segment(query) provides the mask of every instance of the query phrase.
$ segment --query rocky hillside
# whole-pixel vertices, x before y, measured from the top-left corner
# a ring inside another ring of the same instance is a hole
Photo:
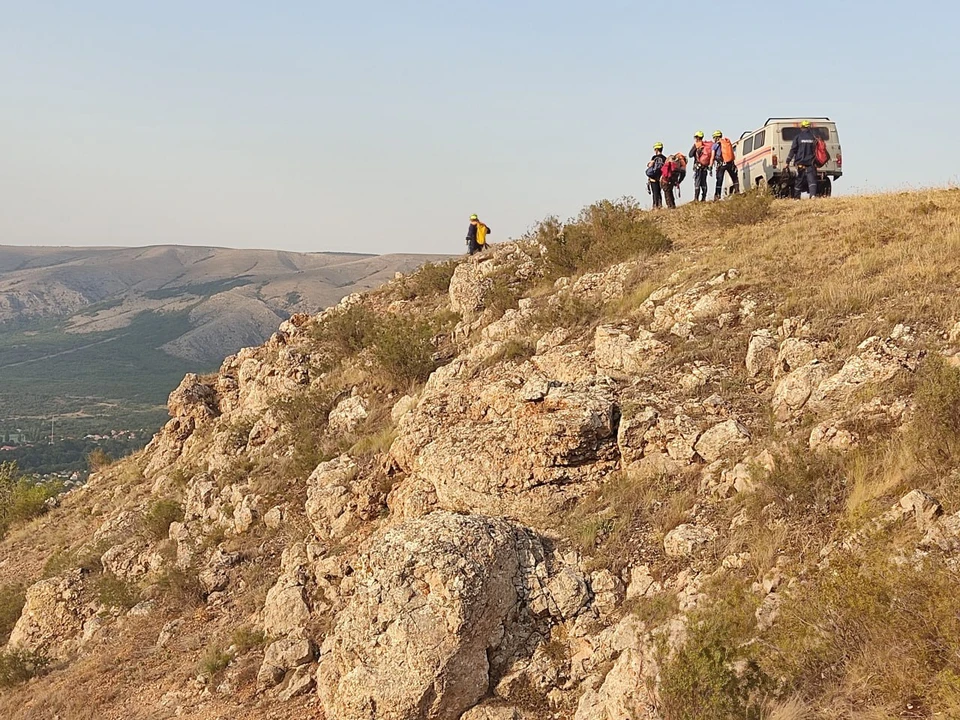
[[[960,192],[953,190],[793,203],[751,195],[662,215],[641,212],[629,201],[597,203],[566,224],[548,218],[525,238],[447,267],[431,266],[317,315],[294,314],[265,344],[229,356],[215,375],[188,375],[169,398],[170,421],[141,454],[104,469],[32,523],[13,528],[0,547],[0,627],[7,645],[0,659],[0,716],[21,718],[325,718],[329,720],[641,720],[956,717],[960,714],[960,554],[960,309],[956,302],[960,265]]]

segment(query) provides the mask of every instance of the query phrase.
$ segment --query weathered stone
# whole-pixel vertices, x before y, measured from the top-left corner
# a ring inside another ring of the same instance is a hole
[[[752,377],[771,374],[777,362],[776,341],[769,330],[760,330],[752,333],[748,346],[745,362],[746,369]]]
[[[584,578],[574,567],[566,566],[551,579],[547,587],[547,591],[555,603],[559,614],[564,619],[569,619],[575,616],[588,601],[590,593]]]
[[[636,374],[642,373],[657,356],[665,352],[666,346],[655,338],[654,334],[642,328],[636,331],[635,338],[631,338],[627,333],[620,329],[609,326],[599,326],[595,332],[594,341],[594,355],[599,370]]]
[[[504,639],[504,624],[518,602],[517,586],[520,569],[515,530],[503,520],[439,512],[407,522],[376,537],[360,562],[355,594],[337,616],[337,623],[324,644],[319,673],[320,696],[327,715],[341,720],[368,719],[372,713],[384,720],[421,718],[454,719],[478,702],[489,687],[488,653]]]
[[[772,403],[776,420],[785,421],[797,416],[807,403],[814,391],[829,374],[829,367],[814,360],[809,364],[795,370],[780,379],[775,388]]]
[[[96,612],[81,601],[82,584],[78,575],[66,577],[57,577],[41,580],[28,588],[23,609],[9,637],[7,648],[13,650],[27,650],[52,659],[65,659],[82,639],[85,622]]]
[[[330,432],[345,434],[353,433],[368,416],[366,403],[360,395],[354,395],[343,400],[329,413],[327,422]]]
[[[710,463],[734,452],[738,451],[750,441],[750,434],[746,427],[736,419],[731,419],[707,429],[699,438],[694,448],[699,455]]]
[[[664,550],[669,557],[690,557],[700,550],[704,546],[717,539],[717,532],[708,526],[700,526],[688,524],[682,524],[668,532],[664,539]]]
[[[598,689],[588,689],[581,698],[574,716],[575,720],[646,720],[654,718],[654,704],[648,692],[645,677],[646,668],[642,654],[634,649],[627,649],[622,652]]]
[[[333,460],[320,463],[307,480],[307,500],[305,506],[306,514],[319,538],[329,538],[338,536],[344,532],[356,516],[354,498],[351,488],[358,471],[356,463],[346,454]]]
[[[314,647],[308,639],[301,637],[284,637],[270,644],[266,649],[261,667],[258,673],[257,681],[260,688],[273,687],[282,681],[287,671],[309,663],[314,659]]]

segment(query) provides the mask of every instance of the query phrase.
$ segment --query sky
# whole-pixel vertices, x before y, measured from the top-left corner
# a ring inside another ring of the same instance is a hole
[[[468,216],[476,212],[492,228],[494,241],[518,236],[548,214],[568,218],[593,201],[631,195],[648,205],[643,170],[656,140],[669,152],[687,151],[694,130],[721,130],[733,138],[775,116],[828,116],[838,124],[845,169],[833,192],[845,194],[939,186],[959,181],[951,147],[960,112],[959,2],[846,0],[786,3],[616,0],[382,1],[113,0],[0,2],[0,245],[123,245],[179,244],[314,251],[462,253]]]

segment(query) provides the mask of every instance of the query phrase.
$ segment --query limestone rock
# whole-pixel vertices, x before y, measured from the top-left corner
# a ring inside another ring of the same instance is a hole
[[[731,419],[707,429],[699,438],[694,448],[698,454],[708,462],[713,462],[741,448],[750,441],[750,434],[746,427],[736,419]]]
[[[598,369],[629,374],[641,374],[655,358],[666,350],[666,346],[655,338],[653,333],[642,329],[637,330],[634,339],[621,329],[610,326],[599,326],[595,332],[594,341],[595,358]]]
[[[776,340],[768,330],[759,330],[752,334],[749,343],[745,361],[745,365],[748,372],[752,377],[756,377],[772,373],[777,361]]]
[[[262,688],[275,686],[282,681],[287,671],[309,663],[314,659],[314,649],[312,644],[308,639],[301,637],[286,637],[273,642],[266,648],[263,661],[257,677],[258,686]]]
[[[403,395],[394,405],[391,410],[391,418],[396,424],[405,415],[416,406],[417,401],[415,397],[408,395]]]
[[[328,416],[328,427],[331,432],[342,434],[349,434],[356,430],[368,416],[367,405],[362,397],[356,395],[344,399],[331,410]]]
[[[359,470],[356,464],[348,455],[343,455],[338,458],[319,464],[307,480],[307,499],[305,507],[306,514],[319,538],[330,538],[342,534],[356,517],[352,486]]]
[[[656,716],[654,712],[654,704],[647,690],[644,659],[642,654],[636,650],[628,649],[621,653],[613,667],[607,675],[598,689],[588,689],[581,698],[574,716],[575,720],[653,720]]]
[[[704,546],[716,540],[718,532],[707,526],[700,526],[689,524],[681,524],[669,532],[664,538],[664,550],[669,557],[691,557]]]
[[[827,366],[816,361],[795,370],[780,379],[775,388],[772,403],[776,419],[780,421],[786,421],[799,415],[814,391],[829,375],[829,370]]]
[[[94,610],[81,604],[82,581],[77,574],[66,577],[55,577],[40,581],[28,588],[21,614],[12,631],[7,645],[8,649],[26,650],[54,659],[65,659],[82,638],[86,621],[94,614]]]
[[[489,686],[488,652],[503,642],[505,622],[517,605],[519,564],[515,533],[511,525],[498,519],[439,512],[411,520],[376,537],[359,563],[356,592],[337,616],[337,623],[324,645],[318,678],[322,703],[328,716],[344,720],[379,718],[389,720],[421,718],[454,720],[483,697]]]
[[[585,578],[574,567],[566,566],[550,580],[547,586],[547,592],[552,598],[559,614],[564,619],[572,619],[577,613],[588,601],[590,594]]]

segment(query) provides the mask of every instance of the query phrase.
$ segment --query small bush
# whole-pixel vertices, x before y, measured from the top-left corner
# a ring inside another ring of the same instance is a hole
[[[918,373],[918,385],[914,396],[916,411],[911,437],[923,464],[934,470],[956,464],[960,457],[960,369],[950,366],[940,355],[929,355],[925,359]]]
[[[404,299],[426,298],[443,294],[448,292],[450,283],[457,264],[457,260],[452,259],[447,261],[434,263],[427,263],[422,266],[414,273],[404,278],[401,285],[401,294]]]
[[[23,586],[16,584],[0,585],[0,645],[5,645],[16,623],[20,617],[25,600],[25,594]]]
[[[525,338],[510,338],[502,343],[500,347],[476,366],[473,371],[474,376],[481,375],[490,369],[503,363],[510,362],[517,364],[521,364],[535,355],[536,347],[531,341]]]
[[[742,646],[752,632],[754,607],[743,585],[734,582],[720,593],[718,601],[706,608],[696,611],[690,618],[687,637],[683,646],[669,657],[662,648],[660,697],[663,720],[702,720],[706,718],[742,718],[746,720],[760,719],[760,710],[752,695],[765,684],[764,676]]]
[[[331,315],[318,324],[314,330],[314,336],[318,339],[332,343],[344,354],[351,354],[359,352],[372,344],[375,338],[379,322],[376,314],[365,306],[359,304],[348,307],[344,311]]]
[[[241,627],[234,631],[230,639],[230,647],[233,653],[238,656],[244,654],[250,650],[262,647],[266,644],[267,638],[263,631],[254,629],[249,627]]]
[[[781,605],[780,618],[761,647],[770,649],[761,661],[768,674],[783,679],[786,690],[798,690],[811,699],[833,695],[841,688],[848,707],[879,710],[901,707],[909,698],[920,698],[926,706],[960,701],[960,624],[955,602],[960,586],[956,573],[938,560],[930,559],[923,563],[892,563],[888,538],[884,538],[864,554],[836,559],[828,571],[805,583]]]
[[[717,202],[710,205],[709,218],[712,222],[721,227],[755,225],[766,219],[771,214],[773,198],[771,194],[755,190],[751,190],[733,196],[721,202]]]
[[[157,586],[161,594],[170,606],[176,608],[193,608],[201,606],[204,602],[206,597],[195,570],[191,568],[183,569],[170,565],[158,579]]]
[[[637,256],[646,256],[669,249],[671,242],[644,213],[634,198],[623,198],[616,201],[603,200],[583,209],[577,218],[570,220],[562,229],[556,218],[549,218],[539,225],[528,238],[538,241],[545,249],[545,262],[548,276],[557,277],[602,269]]]
[[[95,472],[108,466],[113,462],[113,458],[105,451],[101,448],[96,448],[87,455],[87,466],[90,472]]]
[[[97,579],[96,586],[97,595],[102,604],[109,607],[128,609],[133,607],[140,601],[139,592],[136,586],[122,580],[112,573],[105,573]]]
[[[401,387],[414,383],[424,382],[438,365],[433,357],[436,348],[434,342],[435,329],[431,322],[398,316],[392,316],[381,323],[375,335],[374,358],[395,386]]]
[[[168,536],[170,525],[175,522],[182,522],[184,515],[183,507],[175,501],[168,499],[161,499],[152,503],[145,514],[143,520],[143,526],[148,537],[154,540],[162,540]]]
[[[31,652],[13,650],[15,651],[0,652],[0,688],[10,688],[42,674],[46,671],[50,663],[48,659],[44,657]]]
[[[206,678],[211,679],[215,677],[225,669],[226,669],[235,657],[218,645],[214,645],[207,648],[198,665],[198,672]]]
[[[65,549],[54,552],[45,562],[43,570],[43,577],[48,578],[58,576],[70,571],[79,569],[87,574],[97,574],[103,571],[101,557],[105,549],[102,545],[98,545],[81,554],[77,551]]]
[[[37,483],[21,475],[17,463],[3,461],[0,465],[0,537],[6,534],[11,525],[32,519],[46,512],[47,508],[46,502],[62,490],[62,485],[49,483]]]

